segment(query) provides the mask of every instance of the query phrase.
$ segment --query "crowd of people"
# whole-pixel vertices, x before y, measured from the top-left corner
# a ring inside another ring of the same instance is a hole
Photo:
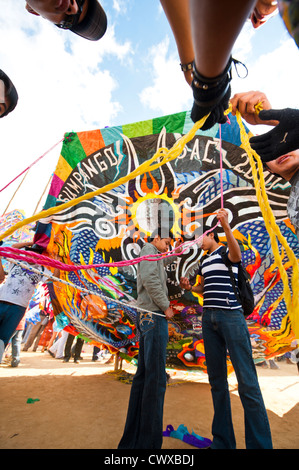
[[[238,110],[249,124],[266,124],[273,127],[270,131],[250,139],[251,146],[260,156],[266,168],[291,183],[291,191],[288,203],[288,215],[299,238],[299,110],[293,109],[273,110],[264,92],[245,92],[231,97],[232,64],[238,61],[230,56],[233,46],[246,20],[250,18],[254,28],[259,27],[278,10],[284,19],[288,17],[287,28],[298,45],[298,2],[294,0],[285,1],[255,0],[160,0],[176,40],[182,70],[193,93],[194,101],[190,116],[194,122],[208,115],[202,129],[209,129],[216,123],[225,123],[227,119],[225,113],[231,101],[233,115]],[[236,443],[232,420],[228,385],[226,356],[228,351],[237,377],[240,397],[244,409],[246,448],[251,449],[272,449],[271,431],[252,356],[250,338],[242,307],[234,291],[227,264],[231,265],[236,281],[241,257],[240,249],[231,231],[226,210],[220,209],[217,216],[227,240],[226,264],[222,259],[217,232],[213,231],[203,237],[202,247],[207,253],[199,268],[200,283],[194,287],[186,277],[180,280],[183,289],[203,294],[203,310],[202,327],[207,367],[214,407],[214,416],[212,424],[212,449],[222,448],[235,449]],[[166,385],[166,348],[168,340],[168,322],[174,315],[167,294],[165,261],[141,261],[138,267],[137,284],[140,339],[137,371],[132,384],[126,422],[119,449],[160,449],[162,445],[163,408]],[[30,14],[42,17],[61,29],[67,29],[88,40],[96,41],[103,37],[107,28],[107,17],[98,0],[66,0],[62,2],[47,0],[26,0],[26,8]],[[25,310],[34,289],[44,278],[13,264],[0,291],[0,361],[11,338],[13,349],[19,350]],[[16,108],[18,95],[12,82],[5,73],[0,73],[0,116],[5,117]],[[141,255],[162,253],[167,251],[172,242],[172,233],[163,233],[161,226],[141,250]],[[63,330],[56,342],[57,332],[53,333],[53,344],[48,347],[48,352],[69,362],[74,337]],[[24,348],[29,348],[42,332],[46,318],[42,318],[29,334]],[[78,338],[74,350],[74,361],[79,361],[83,342]],[[255,106],[261,102],[264,109],[258,113]],[[12,365],[16,366],[20,357],[16,354]],[[38,250],[38,246],[31,242],[29,249]]]
[[[39,312],[40,319],[34,323],[28,319],[25,313],[15,330],[5,348],[0,365],[7,367],[18,367],[21,362],[21,358],[24,356],[23,352],[37,352],[44,353],[45,356],[60,360],[65,363],[72,361],[77,364],[81,363],[83,359],[82,353],[84,349],[85,340],[59,327],[52,311],[50,314],[41,308]],[[104,347],[93,346],[91,350],[91,356],[84,358],[93,362],[108,363],[113,362],[113,355]]]

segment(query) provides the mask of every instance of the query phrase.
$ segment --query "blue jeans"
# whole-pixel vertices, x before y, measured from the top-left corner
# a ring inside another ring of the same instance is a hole
[[[139,319],[140,339],[139,344],[138,367],[132,383],[127,416],[124,432],[118,447],[120,449],[160,449],[162,445],[163,435],[163,415],[164,399],[166,387],[166,348],[168,341],[168,326],[166,318],[149,313],[139,313]]]
[[[9,302],[0,301],[0,340],[4,341],[5,348],[7,345],[11,337],[15,331],[19,323],[25,314],[26,308],[18,305],[7,303]]]
[[[213,448],[232,449],[236,448],[236,444],[231,414],[230,398],[227,377],[227,349],[238,381],[239,395],[244,409],[245,421],[245,437],[247,449],[272,449],[272,442],[270,428],[267,415],[259,385],[256,371],[252,355],[252,351],[248,329],[242,310],[226,310],[209,308],[203,310],[202,327],[207,368],[214,406],[214,416],[212,426],[213,441],[211,447]]]

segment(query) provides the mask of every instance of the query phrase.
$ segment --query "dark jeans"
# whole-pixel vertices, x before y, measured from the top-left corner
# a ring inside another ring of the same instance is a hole
[[[64,354],[64,358],[66,359],[70,359],[72,355],[72,345],[75,338],[75,336],[69,333],[65,346]],[[80,356],[84,342],[84,340],[78,337],[76,339],[76,343],[74,347],[74,359],[76,360],[80,358]]]
[[[1,339],[6,347],[10,339],[24,315],[27,308],[18,305],[7,303],[9,302],[0,301],[0,341]]]
[[[141,334],[139,344],[138,367],[132,383],[127,416],[124,433],[118,447],[120,449],[160,449],[162,445],[163,435],[163,415],[164,399],[166,387],[166,348],[168,341],[168,324],[166,318],[149,313],[139,313],[139,326]]]
[[[206,360],[214,407],[214,417],[212,426],[213,442],[211,448],[219,448],[234,449],[236,445],[231,414],[230,398],[227,377],[227,365],[226,360],[228,351],[238,382],[239,395],[244,409],[245,421],[245,437],[247,449],[272,449],[272,444],[270,428],[267,415],[259,385],[251,348],[250,337],[245,319],[242,310],[213,309],[209,308],[203,310],[202,327]]]
[[[92,360],[95,361],[99,358],[98,357],[97,355],[100,351],[100,348],[96,346],[94,346],[93,349]]]

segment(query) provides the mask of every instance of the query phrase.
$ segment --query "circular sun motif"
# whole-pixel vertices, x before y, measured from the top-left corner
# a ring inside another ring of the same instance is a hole
[[[174,235],[180,234],[180,230],[179,223],[181,216],[178,206],[174,202],[174,201],[165,194],[157,195],[154,193],[149,193],[145,196],[141,197],[131,205],[131,219],[136,228],[143,231],[149,236],[158,225],[164,226],[166,220],[169,224],[169,228]]]

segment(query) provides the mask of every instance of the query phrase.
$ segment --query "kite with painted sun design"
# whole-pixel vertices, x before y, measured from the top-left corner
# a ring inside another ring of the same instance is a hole
[[[255,295],[256,305],[254,312],[247,320],[252,342],[255,361],[261,361],[290,351],[294,335],[284,299],[284,289],[257,199],[249,160],[241,144],[239,127],[235,117],[229,115],[230,121],[221,127],[222,138],[219,142],[219,124],[207,131],[198,131],[178,158],[119,185],[113,189],[67,208],[38,223],[35,242],[46,247],[49,253],[69,264],[100,264],[128,260],[127,266],[106,266],[84,270],[60,273],[62,278],[69,284],[54,283],[54,312],[66,314],[76,332],[95,345],[103,344],[112,352],[119,352],[126,360],[134,361],[138,356],[138,333],[136,323],[136,264],[129,263],[138,257],[143,244],[157,224],[164,225],[167,220],[175,238],[185,241],[201,236],[204,224],[213,227],[216,223],[216,213],[221,203],[221,188],[223,188],[224,206],[228,211],[233,232],[241,247],[243,262],[251,276],[251,284]],[[125,177],[153,156],[159,148],[171,148],[176,141],[193,127],[188,111],[143,122],[87,132],[69,133],[65,139],[44,209],[60,205]],[[169,324],[169,343],[167,349],[167,367],[185,370],[206,370],[203,341],[201,331],[202,297],[183,291],[179,285],[180,276],[196,276],[201,250],[197,244],[191,244],[186,252],[167,268],[169,297],[176,314]],[[277,225],[298,259],[299,255],[298,241],[286,213],[289,185],[283,180],[267,172],[266,181],[267,193]],[[288,278],[293,274],[282,249],[281,255]],[[220,155],[223,163],[222,182],[220,175]],[[220,241],[225,243],[224,234],[220,233]]]

